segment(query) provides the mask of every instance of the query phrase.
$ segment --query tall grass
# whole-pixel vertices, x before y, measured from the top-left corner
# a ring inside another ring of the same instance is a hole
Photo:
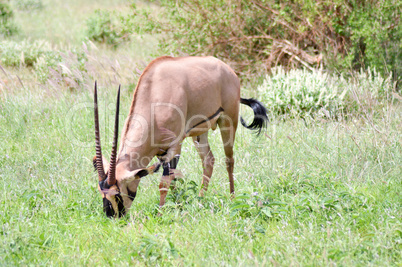
[[[396,265],[401,264],[401,163],[401,105],[389,105],[387,111],[376,116],[370,125],[364,119],[344,120],[312,121],[308,124],[298,119],[284,121],[274,116],[265,135],[258,139],[245,129],[239,129],[235,148],[236,162],[235,173],[236,197],[231,201],[222,147],[218,131],[210,134],[212,148],[217,160],[210,188],[205,198],[198,198],[202,169],[197,154],[190,141],[185,142],[179,167],[185,178],[175,193],[170,192],[162,216],[158,216],[158,174],[144,178],[129,216],[120,220],[108,220],[102,212],[101,200],[97,192],[95,175],[91,161],[93,149],[92,95],[87,91],[72,94],[66,92],[50,97],[39,89],[30,88],[30,92],[2,93],[1,98],[0,134],[4,137],[0,145],[0,195],[1,245],[0,256],[6,265],[51,264],[108,265],[112,264],[205,265],[296,265]],[[110,150],[113,103],[101,103],[102,124],[102,138],[105,152]],[[115,88],[102,88],[100,99],[114,99]],[[125,92],[121,110],[128,110],[132,93]]]

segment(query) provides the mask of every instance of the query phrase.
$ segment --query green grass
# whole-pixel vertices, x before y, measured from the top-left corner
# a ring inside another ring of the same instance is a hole
[[[60,0],[41,0],[43,8],[36,10],[32,10],[17,12],[15,14],[15,21],[20,27],[20,36],[17,38],[45,39],[57,45],[79,45],[85,38],[85,21],[93,14],[94,10],[98,9],[121,10],[128,9],[128,1],[124,0],[118,0],[114,1],[106,0],[85,0],[87,1],[72,0],[64,1]],[[25,0],[11,0],[12,7],[16,7],[18,2],[22,2]]]
[[[0,197],[1,243],[0,256],[6,265],[72,265],[119,264],[130,265],[134,263],[168,265],[250,265],[257,264],[276,265],[328,265],[332,263],[342,265],[398,265],[402,264],[401,181],[401,106],[389,106],[389,110],[374,120],[374,127],[361,119],[348,121],[304,122],[296,119],[282,122],[273,118],[266,135],[257,138],[243,128],[238,131],[235,151],[237,163],[235,169],[236,197],[231,201],[219,131],[210,134],[212,146],[217,162],[210,188],[204,200],[197,197],[202,169],[195,150],[190,141],[185,142],[179,167],[185,177],[176,194],[170,193],[162,217],[158,216],[158,174],[146,177],[141,183],[138,195],[127,219],[111,220],[104,216],[91,161],[94,151],[93,147],[92,96],[89,92],[77,93],[61,93],[57,97],[39,93],[34,87],[31,93],[22,92],[1,95],[0,135],[4,138],[0,145]],[[104,151],[110,151],[112,113],[112,109],[101,122]],[[114,99],[115,90],[103,88],[99,99]],[[132,92],[124,92],[122,110],[128,110]],[[107,108],[114,103],[104,103],[100,114],[105,114]]]
[[[157,37],[136,38],[115,50],[101,44],[88,52],[87,79],[79,89],[71,90],[55,85],[53,80],[40,84],[30,68],[24,66],[0,69],[0,266],[48,265],[116,265],[247,266],[251,265],[358,266],[402,266],[402,138],[402,106],[398,100],[376,102],[358,90],[372,87],[368,77],[363,77],[355,90],[360,108],[346,119],[324,117],[270,116],[271,121],[265,133],[258,138],[243,127],[238,128],[235,149],[235,198],[231,199],[219,131],[210,132],[211,147],[217,160],[206,198],[198,198],[202,169],[200,160],[190,140],[185,141],[179,165],[184,177],[176,192],[170,192],[164,210],[158,210],[160,174],[144,177],[133,205],[127,217],[117,220],[106,218],[102,211],[102,201],[97,189],[97,178],[92,165],[94,146],[92,95],[93,78],[99,81],[101,132],[103,150],[107,157],[111,147],[114,101],[118,82],[122,83],[121,126],[128,111],[136,79],[136,68],[143,69],[142,61],[148,62],[157,44]],[[84,18],[95,8],[119,9],[126,1],[87,1],[81,6],[81,2],[73,0],[66,3],[62,1],[43,1],[45,9],[26,14],[17,13],[17,20],[24,30],[13,41],[45,40],[55,49],[81,46]],[[242,97],[255,96],[263,102],[268,102],[264,92],[247,87],[242,90]],[[34,28],[45,17],[50,29],[43,26]],[[250,109],[244,108],[241,112],[249,119]],[[65,35],[55,34],[65,29]]]

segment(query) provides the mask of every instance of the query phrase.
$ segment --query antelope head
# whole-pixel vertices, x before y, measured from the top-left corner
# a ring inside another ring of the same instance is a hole
[[[128,187],[133,185],[137,188],[140,178],[149,174],[155,169],[155,166],[151,166],[150,168],[142,169],[120,173],[116,175],[117,150],[118,136],[119,114],[120,92],[120,85],[119,88],[117,98],[114,130],[113,145],[110,160],[110,164],[102,154],[99,129],[99,125],[97,95],[97,84],[95,81],[94,98],[94,108],[95,130],[95,141],[96,155],[93,160],[94,167],[97,171],[99,180],[98,185],[98,189],[102,196],[103,200],[103,210],[108,217],[122,217],[130,207],[136,195],[136,191],[130,191]]]

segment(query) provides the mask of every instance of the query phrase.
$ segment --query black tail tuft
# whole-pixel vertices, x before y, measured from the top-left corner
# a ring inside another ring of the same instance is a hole
[[[249,125],[247,125],[242,117],[240,119],[243,126],[251,130],[255,130],[258,131],[257,134],[258,136],[261,132],[262,128],[265,128],[268,121],[267,111],[263,104],[258,101],[257,100],[252,98],[248,99],[245,99],[241,98],[240,101],[241,104],[244,104],[249,106],[253,109],[254,113],[254,118],[253,122]]]

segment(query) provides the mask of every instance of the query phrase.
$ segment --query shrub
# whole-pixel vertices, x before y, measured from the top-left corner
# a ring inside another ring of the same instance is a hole
[[[346,78],[342,76],[331,75],[317,71],[299,70],[301,69],[291,70],[286,73],[282,67],[277,67],[272,70],[272,76],[267,76],[263,82],[258,88],[262,100],[273,114],[287,114],[294,116],[317,115],[321,110],[325,116],[332,117],[337,116],[341,113],[364,112],[369,107],[377,106],[373,104],[385,103],[394,88],[391,75],[384,79],[376,70],[356,73],[351,78]]]
[[[47,80],[51,83],[66,86],[70,89],[76,88],[83,84],[84,80],[87,76],[86,62],[88,61],[87,54],[80,50],[70,50],[72,51],[59,52],[58,55],[59,58],[54,59],[48,57],[44,59],[44,64],[39,64],[35,66],[38,77],[43,83]]]
[[[345,88],[339,84],[343,85],[345,81],[341,78],[335,82],[328,74],[321,73],[317,71],[311,72],[305,70],[290,70],[287,74],[282,67],[277,67],[272,70],[272,76],[267,76],[262,85],[258,87],[258,91],[261,92],[263,101],[271,110],[282,114],[291,112],[300,113],[311,113],[317,111],[322,108],[329,110],[332,112],[337,110],[343,103],[346,91],[338,92],[339,88]]]
[[[13,0],[13,5],[17,10],[24,11],[30,11],[43,9],[43,5],[44,7],[42,0]]]
[[[87,30],[86,35],[88,39],[96,42],[109,44],[115,47],[121,43],[125,41],[129,40],[130,34],[129,27],[125,26],[129,23],[124,23],[126,19],[122,16],[118,15],[114,12],[96,10],[94,14],[87,20]]]
[[[50,70],[51,69],[55,69],[61,61],[61,57],[59,53],[53,52],[48,52],[38,57],[35,63],[34,64],[34,70],[39,81],[43,83],[49,78]]]
[[[17,32],[17,28],[14,24],[12,20],[14,15],[12,10],[10,6],[7,2],[0,2],[0,36],[10,36],[16,33]]]
[[[68,84],[69,87],[75,87],[82,82],[83,75],[86,71],[85,64],[88,61],[86,53],[80,50],[60,51],[53,50],[51,44],[45,41],[37,40],[33,42],[27,41],[26,40],[21,42],[7,41],[0,42],[0,65],[8,67],[19,67],[24,66],[32,68],[40,82],[46,82],[50,77],[58,83]]]
[[[15,67],[24,66],[33,67],[34,65],[40,57],[46,54],[55,53],[52,49],[50,43],[43,41],[38,40],[33,42],[25,40],[20,42],[10,41],[6,41],[0,42],[0,63],[5,66],[10,66]]]

